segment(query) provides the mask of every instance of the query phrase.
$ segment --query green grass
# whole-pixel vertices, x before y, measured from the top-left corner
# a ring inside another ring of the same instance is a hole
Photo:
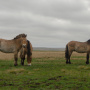
[[[18,62],[18,66],[15,67],[13,61],[14,60],[10,61],[0,60],[0,90],[89,90],[90,88],[90,64],[88,65],[85,64],[85,60],[81,60],[82,57],[76,57],[77,60],[71,60],[72,64],[66,64],[64,58],[56,58],[52,59],[48,58],[41,58],[33,59],[32,64],[32,66],[26,66],[27,62],[25,60],[25,66],[21,66],[20,63],[20,59]]]

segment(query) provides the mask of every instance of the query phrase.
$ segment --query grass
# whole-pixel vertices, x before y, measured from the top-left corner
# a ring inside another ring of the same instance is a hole
[[[85,57],[83,56],[77,56],[77,54],[75,58],[75,56],[72,56],[71,60],[72,64],[66,64],[65,62],[65,58],[63,57],[45,57],[33,58],[32,62],[32,66],[26,66],[27,62],[25,60],[25,66],[21,66],[20,63],[20,59],[18,62],[18,66],[15,67],[13,64],[13,60],[0,60],[0,90],[89,90],[90,88],[90,64],[88,65],[85,64]]]

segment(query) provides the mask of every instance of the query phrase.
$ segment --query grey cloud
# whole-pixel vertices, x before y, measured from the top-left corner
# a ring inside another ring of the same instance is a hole
[[[90,21],[90,1],[88,0],[8,0],[4,0],[0,2],[0,37],[3,38],[11,39],[12,38],[16,35],[20,33],[25,33],[29,36],[27,38],[30,40],[34,47],[35,46],[54,47],[65,47],[66,43],[71,40],[74,40],[85,41],[89,39],[90,27],[89,25]]]

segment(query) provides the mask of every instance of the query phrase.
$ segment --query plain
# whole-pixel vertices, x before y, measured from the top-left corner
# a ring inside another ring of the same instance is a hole
[[[13,59],[13,54],[8,54],[0,53],[0,90],[34,90],[89,90],[90,88],[90,64],[86,65],[85,60],[86,62],[86,54],[81,54],[74,52],[71,58],[71,63],[73,64],[66,64],[65,57],[65,52],[47,51],[33,51],[33,57],[32,64],[31,66],[27,66],[27,62],[25,59],[25,65],[23,66],[20,65],[20,58],[18,61],[18,66],[15,67],[13,64],[14,60]]]

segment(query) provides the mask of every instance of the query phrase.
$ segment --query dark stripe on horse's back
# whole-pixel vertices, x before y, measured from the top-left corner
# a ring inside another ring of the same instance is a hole
[[[65,58],[69,59],[68,58],[69,53],[68,50],[68,45],[66,45],[65,56]]]
[[[27,47],[27,55],[30,56],[30,43],[27,39],[27,44],[28,42]]]

